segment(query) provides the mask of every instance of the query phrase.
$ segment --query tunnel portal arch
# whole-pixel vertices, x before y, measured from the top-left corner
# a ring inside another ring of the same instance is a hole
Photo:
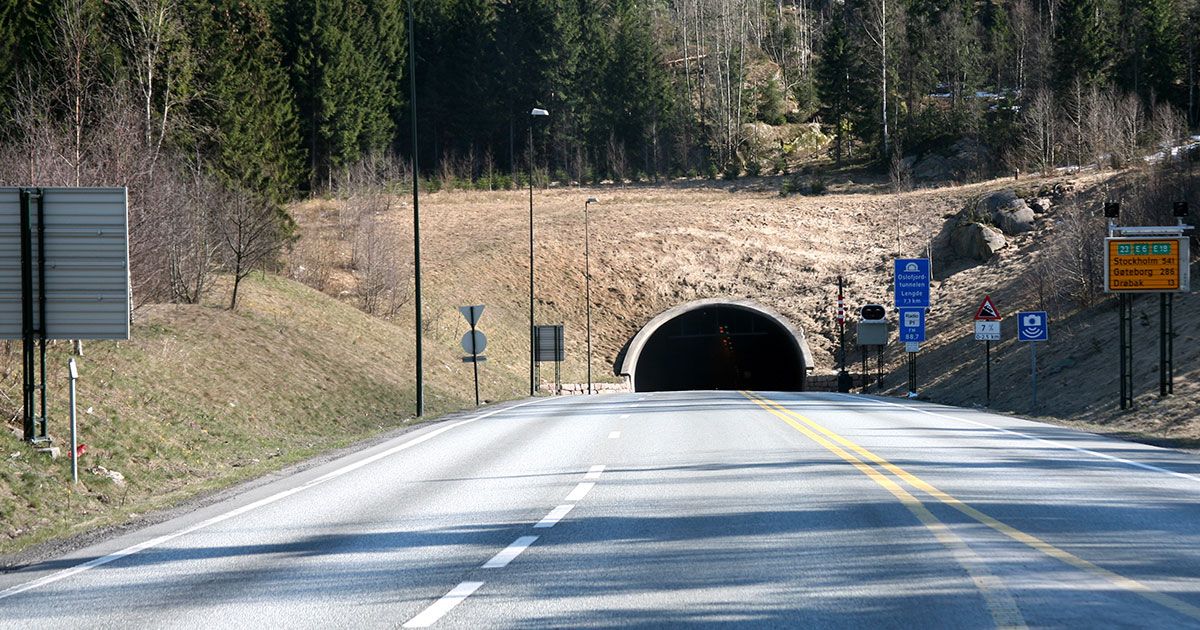
[[[652,318],[629,342],[619,361],[619,374],[627,377],[634,391],[672,391],[702,389],[737,389],[783,391],[803,391],[806,375],[813,367],[812,355],[802,331],[776,311],[749,300],[704,299],[676,306]]]

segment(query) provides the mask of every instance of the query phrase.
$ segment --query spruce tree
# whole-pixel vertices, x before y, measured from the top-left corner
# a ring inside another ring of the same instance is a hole
[[[280,203],[294,196],[299,181],[300,167],[298,126],[287,75],[280,64],[281,53],[265,8],[244,0],[213,0],[195,8],[194,28],[196,49],[205,52],[205,62],[198,67],[198,81],[207,88],[206,97],[193,103],[193,117],[203,129],[198,149],[218,175],[236,189],[259,195],[275,203]]]
[[[1054,45],[1054,57],[1055,67],[1054,78],[1056,89],[1065,94],[1077,77],[1085,86],[1104,85],[1109,81],[1113,62],[1114,9],[1110,0],[1065,0],[1059,5]]]
[[[856,52],[847,32],[847,26],[844,14],[839,11],[834,13],[823,42],[816,72],[817,87],[822,103],[820,111],[825,123],[833,126],[835,138],[835,158],[840,163],[846,153],[851,118],[854,107],[854,90],[856,82],[852,75],[856,70]]]

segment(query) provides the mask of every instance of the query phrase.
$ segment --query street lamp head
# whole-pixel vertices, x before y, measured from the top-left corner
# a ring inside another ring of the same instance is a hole
[[[585,204],[596,203],[598,203],[598,200],[594,197],[590,197],[586,200]]]
[[[549,116],[549,112],[545,109],[541,108],[533,108],[530,114],[532,116]]]

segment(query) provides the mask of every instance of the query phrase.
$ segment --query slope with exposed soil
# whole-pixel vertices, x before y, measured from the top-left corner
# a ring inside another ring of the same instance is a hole
[[[1051,341],[1039,348],[1041,395],[1037,414],[1102,424],[1104,429],[1188,440],[1199,435],[1192,421],[1196,405],[1196,298],[1183,295],[1176,300],[1176,397],[1164,402],[1144,395],[1135,413],[1116,414],[1116,313],[1110,299],[1084,310],[1060,298],[1047,305],[1045,271],[1034,264],[1055,244],[1061,221],[1075,202],[1090,207],[1139,175],[1092,174],[1066,179],[997,180],[973,185],[890,194],[879,184],[838,183],[824,196],[779,196],[776,179],[747,180],[721,185],[695,181],[659,186],[538,189],[534,193],[537,313],[539,323],[564,322],[567,328],[566,381],[584,380],[584,200],[594,196],[600,203],[590,205],[593,326],[597,372],[612,377],[613,363],[624,344],[654,315],[680,303],[711,297],[750,298],[774,308],[804,329],[816,357],[818,372],[831,372],[836,366],[832,311],[837,275],[845,275],[848,304],[890,303],[891,261],[895,256],[923,256],[932,246],[935,259],[934,307],[930,315],[930,340],[919,356],[920,391],[931,399],[965,405],[983,404],[983,343],[974,341],[971,317],[984,294],[992,294],[1005,314],[1047,306],[1055,318]],[[528,374],[528,191],[443,192],[422,196],[423,263],[429,332],[432,342],[452,349],[466,328],[453,307],[478,302],[488,305],[481,327],[489,333],[491,361],[485,367],[485,398],[520,396],[522,389],[506,389],[491,381],[500,374]],[[946,256],[940,236],[948,219],[989,192],[1016,187],[1023,196],[1055,187],[1063,192],[1048,211],[1037,217],[1033,231],[1009,237],[1009,245],[985,264]],[[1014,341],[1011,316],[1004,324],[1006,340],[993,348],[993,407],[1029,414],[1027,347]],[[1154,349],[1157,302],[1139,299],[1137,390],[1147,393],[1157,381]],[[332,234],[340,202],[319,199],[296,208],[307,238]],[[398,197],[386,216],[400,243],[411,242],[411,211],[407,198]],[[901,351],[891,348],[884,385],[899,394],[907,383]],[[412,316],[405,310],[395,320],[404,329]],[[353,300],[353,279],[341,288]]]

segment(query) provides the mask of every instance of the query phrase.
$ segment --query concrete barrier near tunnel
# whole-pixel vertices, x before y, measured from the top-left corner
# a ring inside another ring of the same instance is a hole
[[[728,390],[803,391],[807,373],[813,366],[812,355],[801,330],[776,311],[749,300],[706,299],[688,303],[670,309],[653,318],[632,338],[618,359],[618,373],[627,377],[634,391]]]

